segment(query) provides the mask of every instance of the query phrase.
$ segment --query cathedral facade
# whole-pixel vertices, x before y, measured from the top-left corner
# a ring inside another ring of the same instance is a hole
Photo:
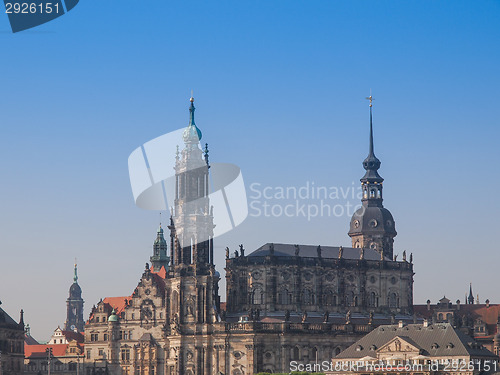
[[[411,256],[398,261],[393,256],[393,240],[396,234],[394,220],[382,203],[382,179],[378,173],[380,162],[374,155],[370,103],[370,153],[363,163],[366,173],[362,179],[363,195],[362,206],[353,216],[349,233],[353,246],[349,248],[313,245],[277,244],[269,243],[246,255],[242,245],[232,258],[226,248],[227,303],[221,303],[218,286],[221,276],[215,269],[213,235],[214,219],[209,197],[209,173],[208,148],[200,149],[201,132],[194,122],[194,103],[191,97],[189,124],[183,133],[184,148],[176,155],[175,198],[170,221],[168,241],[161,225],[156,234],[151,264],[147,263],[137,287],[130,296],[105,298],[93,307],[85,329],[85,374],[198,375],[246,375],[264,371],[271,372],[289,372],[291,361],[318,361],[329,360],[377,326],[401,320],[412,320],[413,266]]]

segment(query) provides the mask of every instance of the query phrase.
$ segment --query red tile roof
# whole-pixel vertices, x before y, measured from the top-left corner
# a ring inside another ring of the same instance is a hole
[[[107,297],[102,301],[106,304],[107,304],[116,310],[116,314],[119,315],[125,309],[126,305],[132,299],[131,295],[126,297]]]
[[[63,330],[62,333],[64,335],[68,342],[75,340],[79,343],[83,343],[84,341],[84,337],[83,333],[72,331],[67,331]]]
[[[433,312],[446,311],[452,311],[459,316],[468,315],[475,320],[480,318],[486,325],[489,332],[496,332],[496,325],[500,315],[500,304],[489,304],[489,307],[485,304],[461,304],[459,309],[457,309],[457,305],[453,304],[449,309],[445,307],[445,308],[435,305],[431,305],[429,311],[426,305],[414,305],[414,312],[419,316],[426,318],[432,318]]]
[[[36,345],[29,345],[25,344],[24,349],[25,354],[25,358],[39,357],[43,357],[47,355],[46,350],[48,348],[52,348],[52,355],[55,357],[61,357],[66,355],[66,350],[69,344],[64,344],[44,345],[40,344]]]
[[[151,270],[151,272],[156,274],[160,276],[163,280],[164,279],[166,278],[166,271],[164,266],[162,266],[160,270],[158,272],[154,271],[154,267],[152,265]]]

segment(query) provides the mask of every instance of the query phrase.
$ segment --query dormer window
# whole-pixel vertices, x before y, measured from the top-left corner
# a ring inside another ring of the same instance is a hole
[[[439,347],[440,346],[436,343],[433,343],[431,347],[431,349],[438,349]]]

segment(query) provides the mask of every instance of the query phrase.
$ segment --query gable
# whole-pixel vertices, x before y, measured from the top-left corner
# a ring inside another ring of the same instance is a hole
[[[377,350],[377,353],[400,352],[415,352],[420,353],[422,349],[414,342],[410,338],[403,336],[396,336]]]

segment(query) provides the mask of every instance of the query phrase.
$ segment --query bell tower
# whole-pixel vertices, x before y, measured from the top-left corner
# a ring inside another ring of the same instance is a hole
[[[160,225],[157,231],[157,236],[154,242],[153,247],[153,256],[150,257],[151,264],[155,272],[159,272],[163,266],[166,272],[167,271],[170,258],[168,257],[167,252],[167,243],[164,237],[164,231],[160,223]]]
[[[372,120],[372,103],[373,99],[371,95],[367,99],[369,100],[370,120],[369,149],[369,153],[367,157],[363,162],[363,166],[366,172],[364,176],[360,179],[362,188],[362,206],[353,214],[350,224],[350,229],[348,235],[352,238],[352,247],[363,248],[371,248],[376,250],[384,256],[393,259],[393,246],[394,238],[397,234],[394,220],[390,211],[383,207],[383,183],[384,179],[378,173],[381,163],[374,153],[373,127]]]
[[[75,260],[74,271],[74,281],[69,290],[69,296],[67,300],[67,317],[64,329],[73,331],[76,330],[79,332],[83,332],[85,322],[83,316],[83,309],[84,301],[81,296],[82,291],[78,283],[77,269],[77,265]]]
[[[184,147],[181,152],[177,151],[175,167],[175,193],[174,208],[172,212],[171,224],[169,228],[171,232],[171,265],[175,269],[179,266],[187,266],[196,274],[206,274],[213,265],[213,214],[209,200],[209,179],[208,144],[203,152],[199,146],[202,134],[195,123],[194,116],[195,109],[194,100],[191,96],[189,112],[189,124],[183,134]]]

